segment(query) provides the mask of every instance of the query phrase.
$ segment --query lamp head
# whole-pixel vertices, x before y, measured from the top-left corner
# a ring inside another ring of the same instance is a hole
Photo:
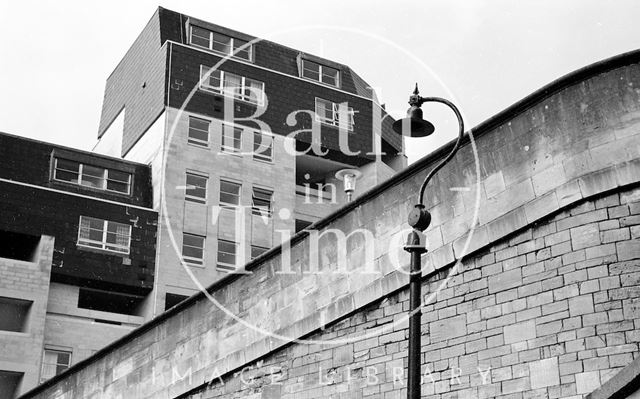
[[[407,117],[394,122],[392,126],[393,130],[398,134],[411,137],[425,137],[431,135],[434,131],[434,125],[423,119],[423,113],[421,106],[424,101],[420,96],[417,85],[409,100],[410,107],[407,112]]]

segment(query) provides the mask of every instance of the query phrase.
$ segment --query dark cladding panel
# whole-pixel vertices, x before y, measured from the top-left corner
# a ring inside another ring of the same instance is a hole
[[[146,293],[153,287],[157,223],[157,213],[149,210],[104,202],[36,188],[27,187],[12,183],[0,182],[0,230],[25,235],[34,236],[47,235],[55,237],[55,245],[51,280],[73,284],[105,289],[114,289],[136,293]],[[78,247],[78,241],[80,216],[95,218],[131,226],[131,237],[128,255],[97,249]]]

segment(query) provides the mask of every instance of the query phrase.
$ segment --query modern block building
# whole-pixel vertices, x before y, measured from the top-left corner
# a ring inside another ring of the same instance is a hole
[[[595,63],[560,78],[474,128],[475,149],[468,140],[431,182],[424,201],[433,218],[426,232],[429,252],[424,255],[422,278],[424,301],[420,341],[421,398],[435,399],[468,398],[539,398],[594,399],[638,398],[640,390],[640,140],[640,50]],[[429,155],[317,223],[314,228],[321,233],[341,231],[347,238],[349,270],[345,271],[335,260],[342,247],[337,240],[322,240],[313,252],[314,235],[303,231],[290,244],[263,255],[249,266],[251,273],[223,280],[210,287],[216,305],[203,293],[193,296],[77,365],[26,394],[24,398],[50,399],[88,397],[226,399],[405,398],[407,394],[407,364],[409,292],[408,255],[402,249],[407,215],[414,206],[420,184],[453,143]],[[324,273],[304,273],[317,260]],[[373,260],[366,258],[366,247],[374,248]],[[277,273],[290,266],[293,273]],[[233,318],[223,309],[232,309]]]
[[[95,151],[151,165],[154,191],[154,207],[159,213],[156,284],[148,305],[148,316],[156,315],[199,290],[198,284],[206,286],[240,269],[249,261],[344,204],[345,195],[335,172],[345,169],[355,169],[360,177],[357,182],[356,195],[387,179],[407,164],[401,152],[402,140],[390,131],[392,122],[366,82],[347,66],[166,9],[159,8],[107,80]]]
[[[151,207],[152,197],[150,167],[144,165],[1,133],[0,141],[0,241],[0,398],[10,398],[52,377],[142,324],[145,319],[142,305],[154,286],[157,213]]]
[[[386,114],[368,83],[345,65],[159,7],[107,80],[96,147],[89,153],[4,134],[0,135],[0,185],[0,235],[9,244],[1,248],[0,313],[9,317],[0,323],[0,397],[11,397],[67,369],[138,326],[214,282],[242,269],[245,264],[346,203],[343,183],[336,173],[345,169],[358,176],[355,196],[369,189],[406,166],[401,139],[391,133],[392,119]]]

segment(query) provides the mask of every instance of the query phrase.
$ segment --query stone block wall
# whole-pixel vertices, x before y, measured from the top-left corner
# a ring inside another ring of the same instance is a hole
[[[446,268],[428,277],[423,285],[425,299],[438,292],[422,313],[422,395],[427,398],[580,398],[601,385],[640,354],[640,188],[582,202],[507,238],[465,260],[462,268],[440,289],[452,269]],[[186,397],[195,399],[268,398],[406,398],[407,323],[392,324],[407,314],[408,306],[408,289],[403,289],[307,338],[320,341],[369,335],[366,339],[339,345],[292,345],[234,372],[212,378],[207,387]],[[188,377],[185,370],[180,370],[175,381]]]

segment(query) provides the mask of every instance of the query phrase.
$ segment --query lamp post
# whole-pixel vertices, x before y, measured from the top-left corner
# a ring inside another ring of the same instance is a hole
[[[407,399],[420,399],[421,314],[421,296],[422,272],[421,255],[427,251],[425,234],[423,233],[428,227],[431,221],[431,216],[423,203],[425,190],[428,183],[438,170],[451,160],[459,148],[464,132],[464,125],[462,117],[456,106],[448,100],[437,97],[420,97],[417,84],[409,100],[410,107],[407,113],[407,117],[394,122],[393,129],[396,133],[413,137],[424,137],[434,133],[434,126],[429,122],[423,119],[422,104],[426,102],[437,102],[447,105],[456,115],[459,126],[458,138],[449,154],[428,173],[419,190],[419,200],[408,216],[408,224],[413,230],[409,233],[404,249],[411,254],[410,268],[409,329],[408,364],[408,384]]]

